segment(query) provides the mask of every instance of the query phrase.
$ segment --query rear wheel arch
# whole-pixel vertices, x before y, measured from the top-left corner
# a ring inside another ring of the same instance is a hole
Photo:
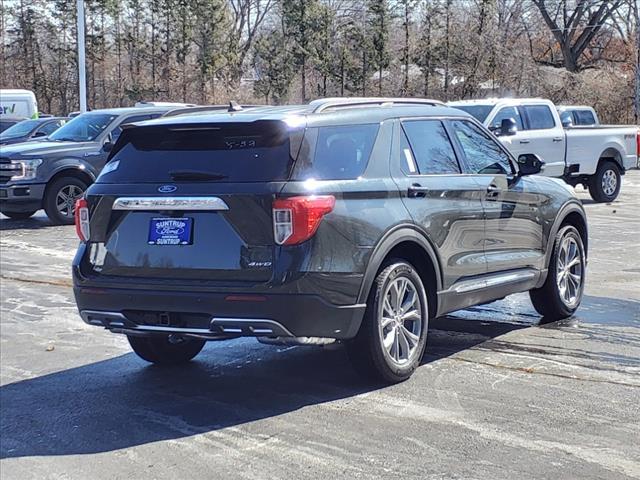
[[[624,164],[621,152],[617,148],[613,147],[609,147],[600,154],[597,167],[598,167],[603,163],[607,161],[611,161],[615,163],[618,167],[621,173],[624,173]]]
[[[545,270],[549,268],[551,257],[553,252],[555,239],[558,232],[561,228],[567,225],[571,225],[575,227],[580,234],[584,246],[585,256],[588,254],[588,226],[585,213],[581,206],[574,202],[571,202],[566,204],[560,209],[555,221],[549,233],[548,242],[545,254]],[[538,286],[542,285],[546,279],[546,275],[542,275]]]
[[[402,259],[413,265],[420,275],[428,295],[429,311],[431,317],[435,316],[437,311],[437,292],[441,290],[442,282],[442,275],[439,258],[435,248],[425,236],[412,227],[406,226],[388,232],[375,248],[368,263],[358,298],[358,303],[366,303],[377,274],[389,259]]]
[[[588,229],[586,220],[584,216],[576,210],[573,210],[564,216],[559,228],[569,225],[574,226],[578,231],[582,240],[584,246],[585,256],[588,252]]]

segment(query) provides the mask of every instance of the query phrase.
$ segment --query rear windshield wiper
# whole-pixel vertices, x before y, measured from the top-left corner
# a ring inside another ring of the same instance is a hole
[[[221,180],[229,177],[228,176],[220,173],[201,171],[190,171],[187,170],[183,171],[170,171],[169,174],[173,180],[180,181],[200,181]]]

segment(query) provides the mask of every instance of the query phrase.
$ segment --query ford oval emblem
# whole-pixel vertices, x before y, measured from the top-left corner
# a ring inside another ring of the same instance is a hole
[[[163,185],[159,187],[158,190],[161,193],[171,193],[177,190],[177,187],[174,185]]]

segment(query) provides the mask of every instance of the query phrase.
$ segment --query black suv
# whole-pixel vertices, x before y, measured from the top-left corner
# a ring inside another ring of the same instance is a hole
[[[356,367],[391,383],[408,378],[419,363],[426,345],[429,318],[528,290],[536,310],[549,321],[572,315],[581,301],[586,269],[587,227],[584,210],[572,190],[556,179],[528,175],[539,172],[542,166],[536,155],[523,155],[517,160],[473,117],[434,101],[405,99],[324,99],[302,106],[251,108],[235,112],[176,117],[144,122],[125,128],[100,176],[76,206],[76,227],[82,241],[73,264],[74,292],[83,321],[127,335],[134,352],[151,363],[174,364],[191,360],[207,341],[252,336],[266,343],[319,345],[343,341]]]

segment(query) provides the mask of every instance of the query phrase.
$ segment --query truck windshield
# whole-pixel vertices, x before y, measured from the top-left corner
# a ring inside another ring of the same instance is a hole
[[[94,141],[117,117],[117,115],[94,113],[85,113],[76,117],[49,136],[49,140],[58,141],[71,141],[75,142]]]
[[[41,123],[37,120],[25,120],[14,125],[10,127],[3,131],[0,135],[0,139],[7,139],[19,137],[23,136],[28,134]]]
[[[451,105],[451,107],[462,110],[468,113],[477,119],[477,120],[483,124],[489,114],[493,109],[493,105]]]

